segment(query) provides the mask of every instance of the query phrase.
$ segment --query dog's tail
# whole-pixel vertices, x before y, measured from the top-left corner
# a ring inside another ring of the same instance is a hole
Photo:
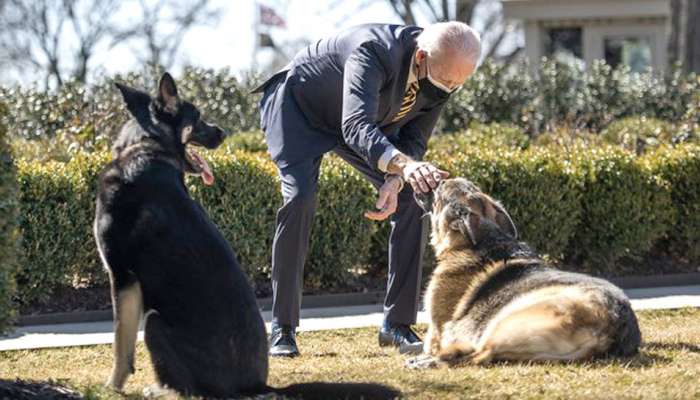
[[[298,399],[311,400],[329,400],[333,399],[350,400],[390,400],[401,398],[401,392],[393,388],[379,384],[369,383],[335,383],[312,382],[306,383],[295,384],[282,388],[266,387],[249,394],[274,393]]]
[[[619,324],[616,329],[613,338],[613,342],[609,349],[609,354],[620,357],[629,357],[637,354],[642,341],[641,334],[637,318],[628,300],[619,303],[617,315],[618,315]]]

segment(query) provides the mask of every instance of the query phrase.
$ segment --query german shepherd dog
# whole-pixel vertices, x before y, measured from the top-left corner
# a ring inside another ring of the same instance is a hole
[[[399,393],[390,388],[374,384],[342,384],[304,383],[277,389],[266,386],[268,371],[268,347],[265,327],[252,290],[230,246],[199,204],[190,198],[184,179],[184,173],[199,174],[206,184],[212,184],[215,178],[208,164],[192,147],[217,148],[226,136],[221,129],[206,122],[193,104],[180,99],[174,79],[167,73],[160,79],[157,97],[117,83],[132,118],[124,125],[113,146],[113,161],[104,168],[99,179],[94,233],[100,255],[110,278],[115,330],[113,370],[106,385],[121,391],[129,374],[134,372],[134,351],[139,322],[143,314],[146,343],[158,383],[144,391],[147,395],[157,396],[173,390],[182,394],[218,398],[272,392],[311,399],[348,398],[387,399],[396,397]]]
[[[620,289],[607,281],[581,274],[561,271],[547,266],[527,244],[518,241],[516,227],[503,206],[464,178],[445,180],[431,194],[417,195],[416,199],[423,209],[431,215],[431,243],[436,253],[437,263],[425,295],[426,307],[431,319],[424,345],[424,355],[409,360],[407,366],[415,368],[466,363],[483,364],[498,360],[533,361],[580,360],[609,355],[627,357],[637,353],[641,338],[638,322],[628,299]]]
[[[157,98],[117,83],[132,119],[124,125],[113,146],[113,160],[100,174],[94,231],[98,249],[110,279],[115,331],[113,369],[107,385],[119,391],[129,375],[134,371],[134,350],[139,322],[144,310],[145,340],[160,388],[154,387],[156,394],[165,387],[187,394],[220,397],[264,386],[267,378],[268,362],[265,328],[255,298],[230,246],[199,204],[191,199],[184,181],[184,173],[199,174],[207,185],[215,179],[206,161],[193,150],[192,146],[216,148],[226,136],[221,129],[204,121],[196,107],[191,103],[180,99],[173,78],[167,73],[160,79]]]

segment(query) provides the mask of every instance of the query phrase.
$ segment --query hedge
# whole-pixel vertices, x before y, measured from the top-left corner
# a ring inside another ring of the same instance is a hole
[[[431,150],[427,157],[457,176],[467,177],[504,203],[514,219],[523,238],[554,261],[561,262],[568,268],[609,276],[629,274],[652,274],[656,271],[626,269],[620,260],[633,260],[645,256],[653,244],[669,241],[675,256],[699,261],[697,249],[700,242],[700,184],[697,179],[700,166],[700,147],[689,143],[676,148],[664,147],[638,158],[622,149],[610,147],[587,148],[580,146],[563,151],[558,148],[480,147],[468,142],[449,155]],[[24,263],[17,279],[21,301],[29,302],[46,299],[55,288],[79,284],[100,285],[107,281],[98,259],[91,233],[96,175],[109,156],[99,153],[77,157],[66,163],[33,163],[18,160]],[[305,287],[311,291],[343,288],[358,267],[378,271],[384,268],[388,224],[368,221],[362,214],[374,203],[376,192],[352,167],[334,157],[325,157],[321,170],[318,214],[313,227],[310,252],[305,272]],[[230,141],[222,149],[206,153],[217,178],[213,187],[203,186],[197,177],[188,177],[188,185],[194,198],[200,200],[236,251],[240,262],[253,281],[267,281],[270,276],[270,256],[276,210],[281,203],[276,169],[265,153],[233,150]]]
[[[532,136],[561,127],[599,132],[615,120],[636,115],[660,119],[695,127],[700,121],[700,82],[695,74],[684,74],[677,68],[663,73],[633,73],[623,66],[615,69],[601,61],[594,63],[585,70],[577,66],[543,59],[536,70],[524,63],[502,66],[487,60],[447,104],[439,125],[441,130],[447,132],[461,132],[473,122],[513,124]],[[105,78],[89,86],[70,81],[55,92],[33,87],[27,88],[0,86],[0,96],[9,104],[8,116],[0,116],[6,124],[13,127],[13,135],[27,139],[60,138],[71,156],[82,150],[104,150],[125,120],[123,100],[112,84],[115,80],[154,92],[157,74],[131,74]],[[218,70],[186,68],[177,80],[181,96],[193,100],[206,116],[231,132],[259,130],[258,96],[249,93],[260,81],[260,76],[253,75],[238,79],[227,69]]]
[[[684,255],[689,262],[700,264],[700,147],[686,144],[675,148],[665,146],[658,151],[644,156],[643,161],[652,171],[656,175],[668,182],[675,219],[670,224],[671,229],[667,232],[669,250],[675,254]]]
[[[18,234],[17,211],[18,206],[15,170],[9,145],[6,137],[7,129],[0,121],[0,333],[5,333],[16,314],[15,305],[12,300],[15,293],[15,275],[17,267]],[[0,115],[6,112],[5,104],[0,103]]]

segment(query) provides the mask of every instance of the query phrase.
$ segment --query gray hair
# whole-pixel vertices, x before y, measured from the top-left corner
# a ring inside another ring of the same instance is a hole
[[[463,55],[466,59],[471,60],[476,64],[480,58],[481,48],[481,41],[479,33],[466,24],[461,22],[454,21],[431,24],[425,28],[417,38],[417,42],[418,48],[427,52],[429,56],[436,60],[441,60],[443,53],[456,52]]]

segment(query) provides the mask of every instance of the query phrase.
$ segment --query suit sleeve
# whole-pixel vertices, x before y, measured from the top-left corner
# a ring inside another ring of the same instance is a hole
[[[427,113],[423,114],[404,125],[399,132],[398,138],[393,141],[398,150],[416,160],[422,160],[427,150],[427,143],[430,138],[444,106],[445,101],[431,108]]]
[[[379,94],[382,87],[388,79],[390,75],[382,61],[389,58],[388,50],[379,43],[367,42],[354,50],[345,63],[343,91],[342,120],[342,133],[345,143],[373,167],[378,167],[379,160],[382,154],[395,148],[377,125],[378,118]]]

